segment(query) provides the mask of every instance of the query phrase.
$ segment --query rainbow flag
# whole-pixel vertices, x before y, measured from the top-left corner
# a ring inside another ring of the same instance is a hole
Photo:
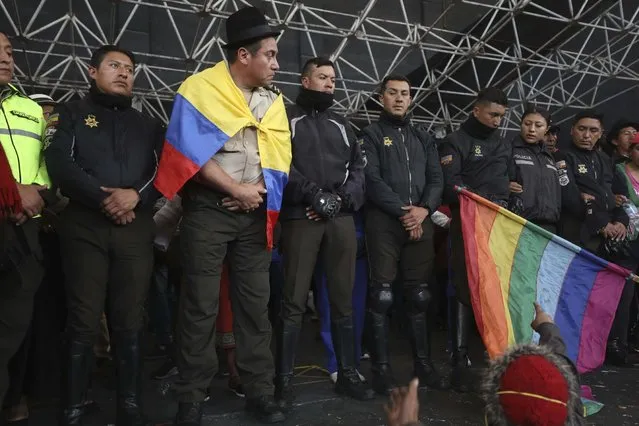
[[[465,189],[458,189],[459,195],[469,288],[476,322],[490,357],[500,356],[510,345],[533,342],[533,331],[530,325],[535,316],[534,305],[535,300],[554,320],[561,332],[567,347],[567,355],[576,365],[579,372],[586,372],[598,368],[604,361],[607,339],[626,279],[631,278],[631,272],[608,262]]]
[[[175,98],[170,121],[155,183],[156,188],[167,198],[172,199],[188,180],[192,178],[211,157],[217,153],[229,139],[242,129],[248,127],[257,127],[258,145],[267,194],[266,206],[267,214],[266,236],[269,249],[273,247],[273,231],[278,219],[282,201],[283,191],[288,179],[292,154],[289,126],[282,95],[278,96],[261,121],[257,121],[250,110],[244,96],[232,80],[226,62],[220,62],[213,67],[187,78],[181,85]]]

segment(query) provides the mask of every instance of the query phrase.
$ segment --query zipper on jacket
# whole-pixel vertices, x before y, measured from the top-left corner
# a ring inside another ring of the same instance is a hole
[[[412,205],[412,175],[410,167],[410,159],[409,154],[406,143],[404,133],[401,128],[398,128],[399,132],[401,136],[403,146],[405,151],[407,163],[408,176],[409,186],[409,198],[409,205]]]

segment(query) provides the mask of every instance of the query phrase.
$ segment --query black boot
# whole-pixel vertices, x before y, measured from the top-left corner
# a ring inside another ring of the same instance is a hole
[[[67,426],[82,425],[82,416],[85,410],[84,403],[90,375],[90,368],[93,357],[93,345],[74,341],[70,341],[67,346],[66,363],[66,369],[63,381],[61,408],[59,423],[60,426]]]
[[[291,408],[294,401],[294,394],[292,386],[292,382],[294,370],[294,361],[296,348],[300,331],[300,327],[295,325],[287,324],[280,324],[279,328],[276,335],[276,366],[275,389],[275,399],[280,409],[284,412],[288,412]]]
[[[470,367],[471,363],[468,354],[468,344],[471,322],[471,313],[470,308],[462,303],[458,301],[452,304],[455,310],[453,318],[454,320],[454,336],[451,361],[452,365],[451,385],[454,390],[464,393],[473,391],[474,386],[474,379]]]
[[[178,411],[175,419],[174,426],[200,426],[202,418],[202,402],[196,402],[192,403],[180,402],[178,405]]]
[[[366,314],[367,327],[370,333],[369,340],[371,347],[371,356],[372,364],[371,368],[372,374],[372,386],[374,391],[381,395],[389,395],[392,390],[396,386],[390,365],[390,361],[388,339],[388,323],[386,314],[369,311]]]
[[[337,393],[344,394],[358,400],[369,400],[374,398],[374,392],[365,382],[361,380],[356,369],[355,354],[355,338],[353,325],[353,321],[351,317],[345,317],[331,323],[332,338],[338,365],[338,376],[335,388]]]
[[[420,385],[440,390],[447,389],[448,385],[444,379],[437,371],[434,367],[431,360],[430,341],[430,332],[428,325],[427,315],[424,311],[417,313],[408,314],[410,326],[410,341],[413,353],[414,361],[414,376],[419,377]]]
[[[115,336],[114,346],[117,380],[117,399],[116,404],[117,408],[116,421],[116,426],[144,426],[146,423],[143,417],[140,405],[141,391],[140,393],[141,381],[141,372],[140,355],[139,338],[137,333],[120,335],[118,332]]]
[[[269,395],[264,395],[259,397],[247,399],[246,406],[247,411],[256,417],[259,422],[269,424],[281,422],[285,420],[285,416],[275,401],[274,397]]]

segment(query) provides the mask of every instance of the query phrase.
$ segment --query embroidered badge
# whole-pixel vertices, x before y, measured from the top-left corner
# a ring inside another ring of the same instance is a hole
[[[440,164],[443,165],[448,165],[452,163],[453,161],[453,156],[451,155],[446,155],[440,159]]]
[[[393,144],[392,139],[388,137],[384,137],[383,142],[385,146],[392,146]]]
[[[475,157],[483,157],[483,155],[482,150],[480,145],[475,145],[474,149],[474,153]]]
[[[99,123],[94,115],[90,114],[84,121],[85,121],[85,125],[91,128],[92,128],[96,127],[97,129]]]
[[[556,167],[559,169],[565,169],[566,167],[566,162],[563,160],[556,162]]]
[[[588,171],[585,165],[586,164],[579,164],[578,167],[578,173],[582,174],[586,174]]]

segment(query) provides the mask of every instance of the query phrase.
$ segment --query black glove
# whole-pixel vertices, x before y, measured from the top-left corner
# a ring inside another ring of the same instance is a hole
[[[312,202],[311,206],[314,211],[321,217],[325,219],[329,219],[334,217],[340,212],[342,200],[338,195],[320,190],[315,195]]]
[[[519,196],[515,195],[511,195],[511,196],[508,203],[508,210],[517,215],[520,216],[523,214],[524,210],[523,200]]]
[[[606,239],[599,248],[599,254],[603,257],[608,260],[617,260],[627,258],[631,256],[630,244],[627,239],[621,240]]]
[[[504,208],[509,209],[509,204],[507,200],[501,199],[493,195],[488,196],[488,200],[499,206]]]
[[[345,210],[348,210],[352,208],[351,198],[350,194],[339,189],[335,192],[341,200],[341,208]]]

